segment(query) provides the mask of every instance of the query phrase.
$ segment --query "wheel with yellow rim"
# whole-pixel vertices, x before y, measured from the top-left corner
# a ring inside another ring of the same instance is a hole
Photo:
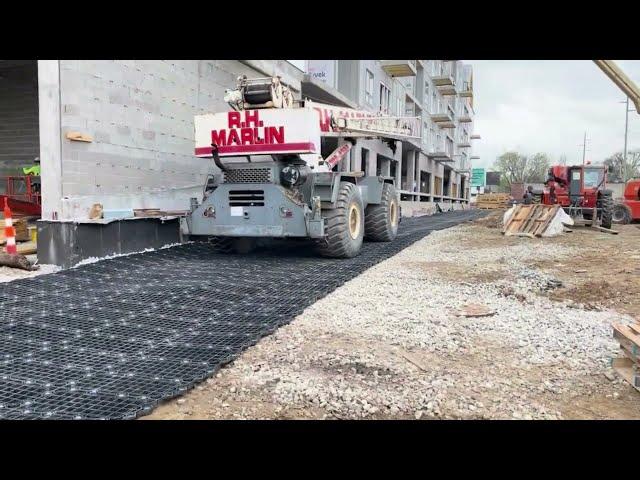
[[[322,214],[325,224],[325,237],[316,241],[316,247],[319,254],[326,257],[341,258],[350,258],[359,255],[363,241],[365,228],[364,222],[365,218],[363,204],[359,190],[354,184],[342,181],[340,185],[335,208],[322,210]]]
[[[395,239],[397,235],[400,216],[400,208],[398,194],[393,184],[389,183],[384,183],[383,188],[382,195],[380,204],[372,204],[367,207],[365,214],[365,239],[373,241],[391,241]]]

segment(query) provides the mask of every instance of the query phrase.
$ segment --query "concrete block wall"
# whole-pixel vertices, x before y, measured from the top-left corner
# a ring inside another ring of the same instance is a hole
[[[102,203],[105,209],[157,208],[176,210],[188,210],[190,197],[200,197],[207,174],[214,171],[215,167],[210,159],[201,159],[194,156],[193,117],[198,114],[227,110],[228,106],[223,99],[225,89],[234,87],[238,76],[243,74],[254,77],[282,74],[284,80],[295,81],[295,71],[285,65],[262,61],[203,60],[62,60],[56,61],[40,61],[44,84],[55,90],[55,62],[58,70],[59,120],[49,110],[54,111],[53,95],[44,100],[49,108],[40,115],[41,128],[58,128],[60,133],[59,153],[55,146],[43,145],[42,149],[50,153],[46,163],[47,171],[57,171],[58,183],[43,182],[43,219],[86,219],[92,203]],[[89,143],[67,140],[66,133],[72,131],[93,136],[93,141]]]
[[[37,64],[35,60],[25,61],[0,60],[0,176],[22,174],[22,167],[32,165],[35,158],[39,156],[38,103]],[[0,187],[0,193],[4,187],[3,183]]]

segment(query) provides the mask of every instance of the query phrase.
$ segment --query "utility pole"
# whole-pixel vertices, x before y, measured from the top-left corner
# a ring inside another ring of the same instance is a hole
[[[582,162],[583,166],[585,164],[586,156],[587,135],[585,131],[583,144],[577,145],[583,147],[583,155]]]

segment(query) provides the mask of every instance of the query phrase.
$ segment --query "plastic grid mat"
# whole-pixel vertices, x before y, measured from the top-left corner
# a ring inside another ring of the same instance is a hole
[[[435,230],[446,228],[482,215],[479,211],[458,211],[434,216],[402,220],[397,240],[389,243],[365,243],[361,254],[352,260],[317,258],[306,245],[282,246],[245,255],[222,255],[214,253],[206,243],[193,243],[157,251],[115,258],[52,274],[0,284],[0,419],[128,419],[147,413],[160,401],[178,395],[209,376],[248,347],[290,321],[307,307],[345,282]]]

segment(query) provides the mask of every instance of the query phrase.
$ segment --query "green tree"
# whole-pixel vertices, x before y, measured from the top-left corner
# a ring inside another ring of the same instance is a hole
[[[505,186],[509,186],[513,183],[543,183],[550,165],[549,156],[544,153],[537,153],[531,156],[527,156],[519,153],[511,151],[503,154],[496,159],[493,166],[494,170],[501,171],[501,180]]]
[[[640,176],[640,150],[627,152],[627,158],[625,163],[622,152],[617,152],[603,161],[604,165],[612,168],[608,175],[608,180],[611,182],[625,182],[630,179]]]

